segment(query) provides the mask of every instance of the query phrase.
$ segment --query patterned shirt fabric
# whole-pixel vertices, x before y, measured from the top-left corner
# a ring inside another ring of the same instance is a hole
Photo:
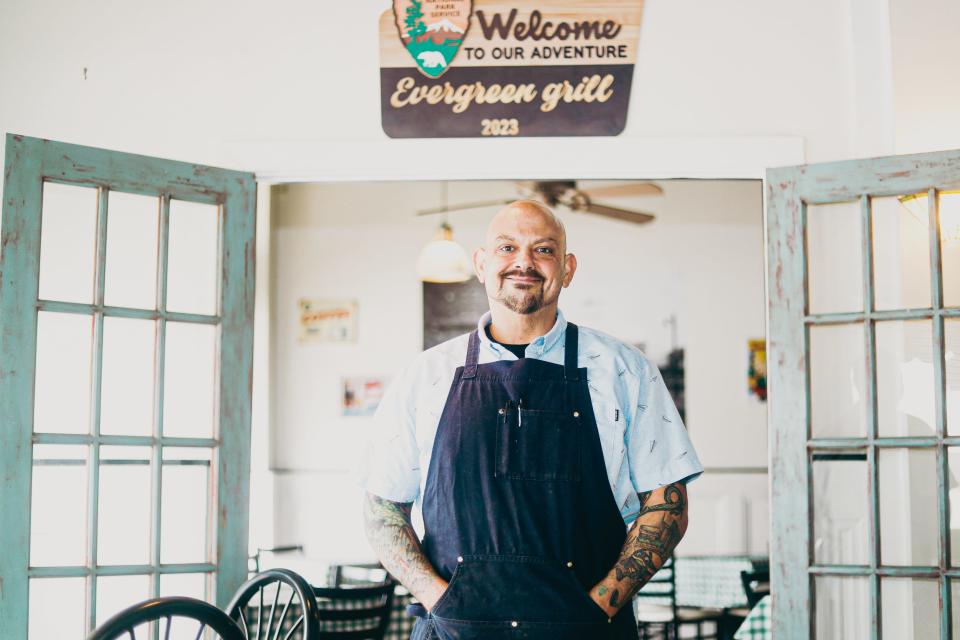
[[[747,617],[736,632],[734,636],[734,640],[772,640],[771,603],[771,595],[766,595],[751,610]]]
[[[590,394],[600,436],[608,480],[624,520],[628,525],[637,517],[640,507],[638,494],[681,480],[691,481],[704,471],[659,371],[639,350],[599,331],[579,326],[579,367],[587,368]],[[389,386],[374,417],[374,428],[360,482],[367,491],[393,502],[419,503],[424,490],[436,431],[457,368],[464,365],[469,333],[422,352]],[[525,356],[563,365],[567,322],[560,311],[552,329],[527,345]],[[492,319],[488,311],[477,324],[480,341],[480,364],[503,360],[516,360],[516,355],[488,338],[485,329]]]

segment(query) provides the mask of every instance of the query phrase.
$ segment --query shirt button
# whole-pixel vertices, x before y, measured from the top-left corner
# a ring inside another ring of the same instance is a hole
[[[462,556],[458,556],[457,560],[459,564],[460,563],[463,563],[464,559]]]
[[[574,411],[573,413],[573,417],[577,418],[577,417],[581,416],[580,415],[579,411]]]
[[[566,564],[567,568],[573,568],[574,564],[572,561],[568,561]]]
[[[518,627],[518,622],[516,621],[512,621],[511,623],[511,627],[516,628]]]
[[[503,408],[500,408],[498,411],[498,412],[500,415],[504,415],[505,411]]]

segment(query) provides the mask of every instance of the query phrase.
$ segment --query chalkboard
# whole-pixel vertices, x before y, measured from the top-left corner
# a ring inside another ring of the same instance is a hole
[[[480,318],[490,308],[484,287],[478,280],[472,279],[466,282],[450,284],[430,283],[423,283],[423,348],[428,349],[441,343],[475,329]]]

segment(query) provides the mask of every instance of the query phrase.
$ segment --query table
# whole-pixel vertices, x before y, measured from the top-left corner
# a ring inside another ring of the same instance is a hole
[[[676,600],[678,606],[685,607],[724,609],[740,608],[748,606],[740,575],[741,571],[759,571],[768,570],[770,560],[765,556],[733,555],[715,556],[679,556],[676,560]]]
[[[734,635],[734,640],[772,640],[771,610],[771,596],[766,594],[751,610],[747,617]]]

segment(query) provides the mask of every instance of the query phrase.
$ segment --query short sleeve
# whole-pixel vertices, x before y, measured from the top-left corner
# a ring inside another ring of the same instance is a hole
[[[680,481],[690,482],[702,473],[703,469],[682,420],[657,368],[648,362],[641,378],[637,404],[633,418],[625,435],[631,477],[635,490],[640,493]]]
[[[405,503],[414,502],[418,496],[420,483],[419,454],[415,432],[415,370],[411,367],[395,379],[388,387],[373,418],[373,424],[363,460],[363,467],[359,475],[359,484],[369,492],[390,501]]]

